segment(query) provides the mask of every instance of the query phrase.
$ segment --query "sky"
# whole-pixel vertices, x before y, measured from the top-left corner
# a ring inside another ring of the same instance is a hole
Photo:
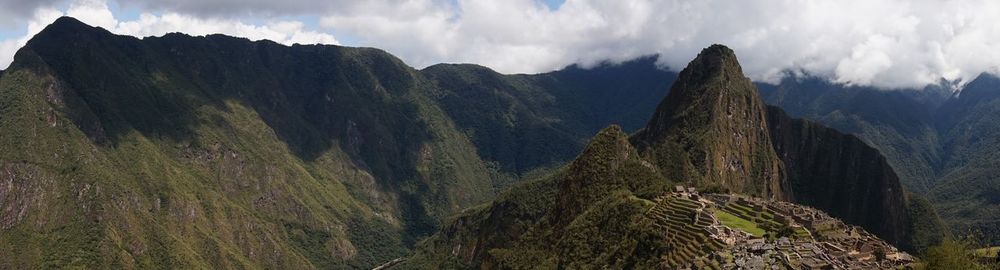
[[[16,50],[45,26],[60,16],[70,16],[118,34],[142,37],[178,32],[196,35],[219,33],[258,40],[267,39],[286,44],[328,44],[375,47],[389,51],[417,69],[441,62],[481,64],[503,73],[537,73],[555,70],[571,64],[590,66],[607,62],[616,63],[648,55],[660,55],[658,65],[675,71],[684,67],[702,48],[718,43],[734,48],[746,74],[756,81],[776,82],[791,74],[817,76],[839,84],[876,87],[885,89],[916,88],[943,83],[959,87],[985,72],[1000,74],[1000,9],[1000,1],[990,0],[533,0],[203,0],[0,0],[0,69],[9,65]]]

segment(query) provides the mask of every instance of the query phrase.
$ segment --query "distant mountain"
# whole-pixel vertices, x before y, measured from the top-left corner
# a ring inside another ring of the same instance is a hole
[[[438,64],[421,70],[421,74],[432,80],[437,87],[430,95],[455,122],[457,126],[468,134],[484,159],[500,164],[502,171],[521,174],[536,168],[556,166],[574,157],[584,145],[588,137],[610,123],[615,123],[630,131],[641,128],[677,75],[655,67],[656,57],[647,57],[615,65],[606,64],[588,69],[571,66],[555,72],[533,75],[502,75],[484,67],[474,65]]]
[[[1000,78],[986,74],[969,83],[959,94],[951,98],[938,109],[936,124],[942,138],[941,148],[943,153],[942,161],[938,166],[939,183],[929,191],[929,196],[938,206],[939,210],[956,232],[963,234],[971,233],[983,238],[993,244],[1000,244],[1000,183]]]
[[[628,138],[616,125],[602,130],[573,162],[551,174],[513,188],[492,203],[466,210],[424,243],[398,266],[404,268],[638,268],[741,265],[745,260],[778,263],[766,255],[746,255],[739,251],[757,241],[781,246],[773,236],[782,235],[807,243],[824,239],[836,243],[841,236],[826,235],[833,227],[815,227],[816,220],[803,227],[794,222],[766,221],[782,219],[781,208],[774,198],[813,206],[847,222],[861,226],[889,242],[912,250],[933,241],[940,229],[933,211],[917,198],[908,198],[892,169],[878,151],[852,136],[806,121],[789,118],[779,109],[762,104],[756,89],[742,73],[733,51],[718,44],[705,49],[684,70],[645,128]],[[710,194],[707,201],[691,196],[689,191],[669,192],[675,184],[692,185]],[[732,205],[738,195],[723,195],[730,192],[770,197],[771,201]],[[733,229],[759,236],[728,238],[723,231]],[[849,267],[894,268],[890,262],[878,262],[872,265]],[[795,265],[810,263],[808,257],[796,259]],[[808,230],[796,235],[796,227]]]
[[[1000,80],[993,75],[983,74],[954,94],[948,89],[932,85],[924,89],[887,90],[859,87],[850,87],[828,83],[816,78],[789,78],[776,85],[759,84],[765,100],[784,109],[794,116],[806,117],[858,136],[887,155],[887,160],[898,173],[905,186],[915,192],[926,194],[953,231],[961,235],[973,233],[988,243],[1000,243],[997,219],[1000,215],[996,198],[1000,193],[995,187],[993,169],[1000,158],[994,154],[1000,142],[991,138],[997,138],[995,132],[1000,126],[1000,119],[994,119],[997,98],[1000,97]]]
[[[459,210],[489,200],[523,174],[562,164],[584,146],[585,138],[612,122],[637,129],[654,108],[670,84],[671,73],[657,69],[652,58],[588,69],[574,67],[539,75],[501,75],[479,66],[441,65],[417,71],[379,49],[330,46],[289,46],[217,35],[193,37],[178,33],[140,39],[115,35],[64,16],[31,39],[0,78],[0,180],[0,255],[0,268],[80,267],[85,268],[149,267],[200,268],[367,268],[406,253],[417,241],[435,230],[441,220]]]

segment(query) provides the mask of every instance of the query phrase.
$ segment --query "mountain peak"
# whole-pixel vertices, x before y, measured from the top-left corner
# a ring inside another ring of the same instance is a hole
[[[80,27],[78,26],[90,27],[90,26],[75,18],[68,16],[62,16],[58,18],[49,26],[75,26]]]
[[[666,98],[661,102],[649,123],[633,139],[642,154],[653,159],[671,181],[689,182],[700,187],[717,187],[759,196],[781,197],[780,188],[776,186],[781,175],[779,162],[770,144],[770,140],[766,131],[766,112],[764,103],[749,78],[745,77],[733,51],[722,45],[712,45],[701,52],[680,74]]]
[[[568,174],[565,180],[561,185],[561,189],[557,202],[561,205],[557,223],[564,224],[585,209],[585,206],[602,197],[608,192],[622,186],[623,179],[617,177],[617,171],[628,158],[636,159],[638,155],[635,150],[628,141],[627,135],[616,125],[612,125],[597,133],[581,153],[568,167]]]
[[[56,49],[67,46],[69,41],[77,42],[84,40],[94,39],[95,37],[110,36],[114,36],[114,34],[102,28],[92,26],[85,23],[72,17],[64,16],[57,19],[29,40],[25,47],[30,47],[34,48],[38,46],[52,47],[52,49]]]
[[[726,79],[738,79],[744,77],[741,67],[733,50],[723,45],[715,44],[702,50],[696,58],[690,62],[684,71],[687,72],[686,77],[691,83],[708,83],[714,78],[722,77]],[[683,71],[680,78],[685,78]]]
[[[735,52],[731,49],[724,45],[720,44],[715,44],[703,49],[699,54],[697,58],[708,57],[717,57],[721,58],[730,57],[735,57]]]
[[[678,121],[689,123],[709,123],[711,119],[720,116],[727,116],[731,118],[733,109],[741,109],[748,106],[733,106],[738,104],[727,104],[730,99],[725,97],[742,97],[750,106],[763,112],[763,103],[751,81],[743,75],[742,71],[734,51],[723,45],[715,44],[704,49],[681,72],[669,91],[668,95],[661,103],[643,133],[654,136],[674,126],[679,125]],[[715,109],[725,110],[724,114],[715,113]]]
[[[62,16],[44,28],[40,33],[40,35],[43,33],[49,33],[66,34],[89,31],[93,31],[97,28],[87,24],[75,18],[67,16]]]

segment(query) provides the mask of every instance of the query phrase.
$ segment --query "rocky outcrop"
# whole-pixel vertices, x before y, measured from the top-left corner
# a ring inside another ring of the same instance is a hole
[[[772,148],[767,129],[765,105],[749,78],[745,77],[733,51],[723,45],[714,45],[703,50],[680,74],[666,98],[661,103],[645,128],[631,138],[643,156],[656,164],[666,177],[672,181],[687,182],[700,187],[714,187],[763,197],[782,198],[780,161]]]
[[[30,214],[41,211],[46,207],[46,203],[56,199],[57,192],[53,190],[55,182],[54,177],[50,174],[34,165],[25,163],[0,163],[0,233],[8,230],[15,226],[20,225]],[[27,226],[37,226],[44,225],[45,221],[44,217],[33,215],[39,220]]]

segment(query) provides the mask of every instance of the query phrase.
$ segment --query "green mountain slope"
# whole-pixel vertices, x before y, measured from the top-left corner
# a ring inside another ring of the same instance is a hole
[[[487,201],[523,174],[559,165],[583,148],[587,136],[613,122],[636,128],[664,94],[672,73],[655,68],[655,57],[585,70],[577,67],[536,75],[503,75],[475,66],[443,65],[417,71],[379,49],[328,46],[286,46],[218,35],[197,38],[178,33],[140,39],[117,35],[62,17],[35,37],[17,53],[14,63],[0,77],[0,177],[0,253],[14,259],[0,260],[0,268],[80,267],[269,268],[367,268],[401,255],[434,230],[442,219],[461,209]]]
[[[942,216],[949,220],[954,230],[961,234],[975,234],[991,244],[1000,243],[1000,199],[1000,171],[997,166],[1000,162],[1000,116],[1000,78],[990,75],[983,75],[965,87],[959,95],[948,100],[939,110],[938,127],[943,132],[945,157],[941,168],[940,183],[929,192],[931,199],[937,204]]]
[[[32,268],[41,266],[227,268],[296,268],[367,267],[402,253],[423,234],[434,229],[438,218],[492,197],[491,170],[477,157],[474,147],[419,90],[430,84],[394,57],[377,50],[325,46],[289,47],[222,36],[199,38],[176,34],[142,40],[114,35],[64,17],[36,36],[20,51],[0,84],[2,156],[7,192],[4,215],[7,219],[0,250],[16,259],[3,261],[7,267]]]

